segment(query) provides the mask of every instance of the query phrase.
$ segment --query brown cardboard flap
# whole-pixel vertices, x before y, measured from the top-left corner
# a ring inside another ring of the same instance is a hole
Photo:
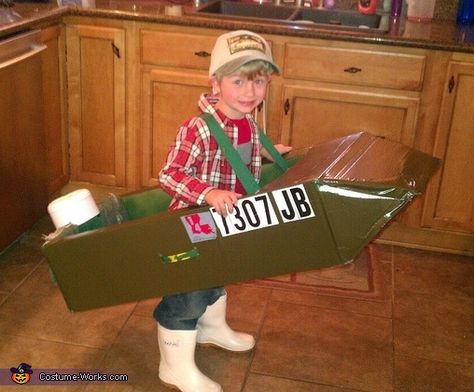
[[[303,183],[317,179],[336,180],[347,182],[390,185],[421,193],[425,188],[429,180],[439,166],[440,161],[426,154],[385,138],[361,132],[318,145],[313,146],[299,162],[287,172],[267,186],[261,191],[267,191],[294,184]]]

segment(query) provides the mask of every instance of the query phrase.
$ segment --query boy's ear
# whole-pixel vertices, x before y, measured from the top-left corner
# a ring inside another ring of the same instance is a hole
[[[215,76],[211,76],[209,79],[210,84],[212,88],[213,95],[215,95],[219,93],[220,92],[220,88],[219,83],[216,77]]]

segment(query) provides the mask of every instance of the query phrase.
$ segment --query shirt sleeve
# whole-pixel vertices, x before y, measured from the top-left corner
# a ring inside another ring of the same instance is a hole
[[[170,148],[165,165],[159,173],[159,181],[163,189],[174,198],[191,205],[203,205],[206,194],[213,188],[200,179],[197,174],[201,172],[201,168],[205,145],[195,122],[190,121],[179,128],[175,141]]]

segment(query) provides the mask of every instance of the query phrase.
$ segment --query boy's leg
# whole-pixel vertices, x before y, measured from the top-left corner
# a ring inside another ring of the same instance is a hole
[[[165,296],[155,310],[153,316],[163,327],[173,330],[192,330],[196,329],[198,319],[203,315],[206,310],[208,305],[215,303],[225,292],[223,287],[201,290],[169,296]]]
[[[183,294],[164,297],[153,313],[158,323],[158,340],[160,352],[159,379],[165,384],[183,392],[194,391],[222,392],[220,385],[213,381],[202,373],[195,364],[194,356],[197,332],[196,327],[198,319],[202,316],[209,304],[214,303],[224,292],[223,288],[203,290]]]

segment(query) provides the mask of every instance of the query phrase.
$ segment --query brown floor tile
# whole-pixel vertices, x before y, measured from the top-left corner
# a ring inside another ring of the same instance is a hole
[[[20,388],[25,389],[36,392],[83,392],[86,385],[55,385],[41,386],[25,385],[25,387],[15,386],[0,386],[2,392],[18,392]]]
[[[474,390],[474,366],[466,366],[451,364],[444,362],[438,362],[422,359],[396,355],[395,358],[394,381],[394,392],[424,392],[428,391],[433,392],[470,392]]]
[[[28,234],[0,254],[0,298],[2,294],[5,297],[18,287],[26,277],[34,271],[43,259],[40,249],[40,244],[35,244],[36,239],[32,234]]]
[[[74,313],[69,311],[59,290],[52,282],[49,275],[49,269],[46,264],[42,264],[35,273],[20,286],[0,307],[2,315],[0,319],[0,333],[18,336],[32,337],[59,342],[71,343],[95,347],[106,347],[112,343],[123,325],[131,313],[135,304],[122,305],[108,308]]]
[[[89,384],[85,391],[141,391],[166,391],[166,389],[159,387],[158,373],[159,355],[156,333],[156,325],[151,317],[141,317],[132,315],[128,320],[100,364],[100,368],[108,372],[116,372],[126,374],[130,380],[124,383]]]
[[[271,297],[272,301],[284,302],[307,306],[318,307],[342,311],[364,315],[370,315],[390,318],[392,311],[392,302],[388,300],[386,301],[371,301],[325,295],[322,295],[310,292],[291,290],[285,290],[273,289]]]
[[[341,388],[311,383],[297,381],[251,373],[248,378],[244,388],[243,392],[314,392],[345,392],[356,391],[352,389]]]
[[[428,359],[468,365],[474,365],[474,299],[448,296],[442,298],[400,290],[396,295],[394,307],[394,346],[397,353],[415,356]]]
[[[60,371],[66,369],[72,369],[76,370],[96,368],[100,362],[104,355],[104,350],[76,345],[47,341],[25,336],[0,335],[0,368],[5,369],[18,365],[23,362],[30,364],[33,370],[37,372],[44,369],[50,372]],[[29,389],[27,384],[26,389],[37,391],[77,391],[82,390],[84,386],[76,385],[58,386],[60,385],[37,386],[31,386]],[[0,388],[1,392],[10,390],[15,391],[19,391],[19,386],[8,387],[2,385]]]
[[[394,266],[395,264],[395,290],[400,290],[433,295],[438,297],[455,296],[474,298],[474,258],[470,257],[412,250],[400,248],[396,248]]]
[[[134,315],[145,317],[152,317],[154,309],[160,301],[160,298],[150,298],[152,299],[143,300],[138,302],[133,312],[133,316]]]
[[[377,259],[386,262],[393,262],[393,246],[389,245],[381,244],[374,242],[372,242],[369,246],[371,247]]]
[[[221,385],[225,392],[240,392],[242,390],[247,372],[254,354],[253,352],[245,353],[234,353],[210,347],[199,347],[196,351],[196,363],[202,372]]]
[[[386,317],[392,317],[392,270],[391,255],[384,247],[372,245],[361,254],[356,262],[345,266],[329,268],[325,270],[317,270],[307,274],[314,276],[313,284],[306,278],[307,284],[301,284],[301,280],[294,283],[281,283],[273,282],[272,300],[340,310],[362,314]]]
[[[392,387],[392,338],[391,321],[387,319],[284,303],[270,303],[252,366],[251,371],[264,374],[335,386],[371,391],[390,391]]]
[[[226,285],[226,290],[228,294],[227,299],[227,322],[232,328],[249,333],[256,334],[262,325],[265,314],[267,304],[270,298],[271,293],[270,289],[247,284]]]
[[[29,263],[25,264],[17,263],[12,263],[4,265],[0,265],[0,292],[6,295],[12,292],[32,273],[33,273],[40,263],[38,260],[36,263]]]

